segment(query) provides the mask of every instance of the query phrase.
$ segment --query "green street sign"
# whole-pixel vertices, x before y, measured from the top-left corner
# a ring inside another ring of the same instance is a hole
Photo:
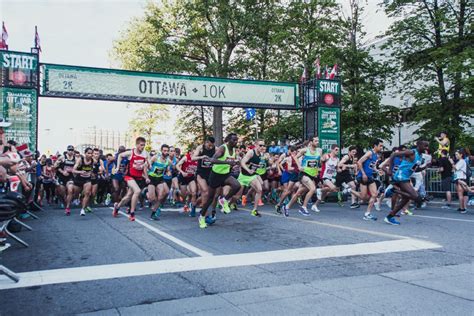
[[[0,115],[7,121],[13,124],[9,127],[4,128],[6,140],[14,140],[19,144],[28,144],[30,150],[36,150],[37,116],[37,101],[36,90],[31,90],[11,88],[0,88],[0,98],[2,111]]]
[[[296,83],[232,79],[178,75],[120,70],[45,64],[42,63],[43,83],[40,95],[47,96],[118,101],[157,103],[238,107],[247,107],[285,109],[297,109],[299,102],[299,89]]]
[[[322,79],[317,81],[317,88],[318,92],[322,93],[326,93],[339,95],[341,92],[341,85],[339,81],[330,80],[326,80]]]
[[[333,144],[340,146],[340,108],[318,107],[318,133],[320,145],[324,152],[329,152]]]

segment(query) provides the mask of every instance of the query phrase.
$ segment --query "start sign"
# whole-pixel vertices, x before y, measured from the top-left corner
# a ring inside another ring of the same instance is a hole
[[[317,89],[320,93],[339,94],[340,94],[340,83],[339,81],[329,80],[319,80],[317,85]]]

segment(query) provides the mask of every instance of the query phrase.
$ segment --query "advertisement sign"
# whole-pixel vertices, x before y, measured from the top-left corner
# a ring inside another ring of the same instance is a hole
[[[41,95],[57,97],[142,102],[220,106],[285,109],[296,109],[299,101],[298,96],[298,85],[294,83],[288,83],[203,77],[140,72],[120,70],[82,67],[44,64],[42,70],[44,74]]]
[[[320,142],[320,146],[324,152],[329,152],[331,148],[331,145],[336,144],[340,147],[340,108],[318,107],[318,134]]]
[[[12,123],[11,127],[5,127],[5,140],[14,140],[19,144],[28,144],[30,150],[36,150],[36,135],[37,113],[36,90],[30,90],[10,88],[0,88],[0,97],[2,109],[1,114],[5,120]]]
[[[38,66],[38,56],[35,54],[26,53],[10,51],[4,51],[0,50],[0,85],[6,87],[36,88],[38,80],[37,68]]]

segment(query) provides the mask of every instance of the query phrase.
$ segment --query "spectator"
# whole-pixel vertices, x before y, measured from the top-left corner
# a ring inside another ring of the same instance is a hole
[[[438,142],[438,149],[436,152],[438,157],[442,156],[441,155],[441,151],[443,150],[446,150],[449,154],[450,148],[450,141],[448,137],[447,138],[447,133],[443,131],[443,132],[440,133],[439,137],[435,137],[434,139]]]
[[[444,149],[441,152],[441,157],[439,160],[439,168],[438,170],[441,174],[441,186],[442,190],[446,195],[446,204],[441,208],[450,209],[452,197],[451,193],[452,173],[452,166],[448,158],[448,151]]]

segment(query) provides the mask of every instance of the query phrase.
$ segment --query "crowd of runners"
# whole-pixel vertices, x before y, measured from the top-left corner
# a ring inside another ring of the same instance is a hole
[[[250,207],[250,215],[257,217],[263,216],[259,209],[266,204],[273,205],[277,213],[287,217],[297,210],[303,216],[310,216],[311,212],[319,213],[327,196],[333,196],[342,208],[344,200],[349,200],[351,210],[366,204],[361,218],[367,221],[375,221],[374,209],[380,211],[384,199],[391,210],[384,218],[385,222],[392,225],[400,225],[399,214],[411,214],[411,204],[420,209],[429,200],[423,187],[423,171],[432,163],[432,156],[428,154],[428,141],[418,141],[411,150],[405,147],[395,148],[390,152],[383,151],[383,142],[377,139],[373,141],[371,149],[360,155],[355,146],[348,147],[344,155],[338,146],[334,144],[327,153],[319,147],[319,138],[315,137],[297,146],[290,146],[282,153],[269,150],[263,140],[257,139],[253,144],[240,145],[238,135],[231,133],[225,139],[223,145],[216,147],[214,137],[207,137],[204,142],[187,152],[181,152],[178,148],[164,144],[156,151],[145,152],[146,141],[143,137],[136,138],[135,147],[128,150],[122,145],[115,154],[104,154],[99,148],[87,148],[81,153],[71,146],[62,154],[51,156],[42,155],[35,159],[33,153],[26,151],[20,154],[15,151],[14,142],[4,147],[4,156],[10,160],[7,177],[12,190],[19,187],[38,203],[64,208],[66,216],[71,215],[71,210],[77,205],[81,216],[91,212],[94,205],[105,205],[113,208],[112,216],[117,217],[124,209],[130,221],[134,221],[137,210],[150,210],[150,220],[159,220],[164,204],[182,208],[182,212],[197,218],[199,227],[204,228],[215,223],[218,209],[226,215],[243,207]],[[467,194],[474,191],[469,182],[471,175],[469,166],[470,152],[458,149],[452,159],[447,156],[446,144],[438,140],[440,148],[439,154],[449,165],[459,201],[459,213],[466,213]]]

